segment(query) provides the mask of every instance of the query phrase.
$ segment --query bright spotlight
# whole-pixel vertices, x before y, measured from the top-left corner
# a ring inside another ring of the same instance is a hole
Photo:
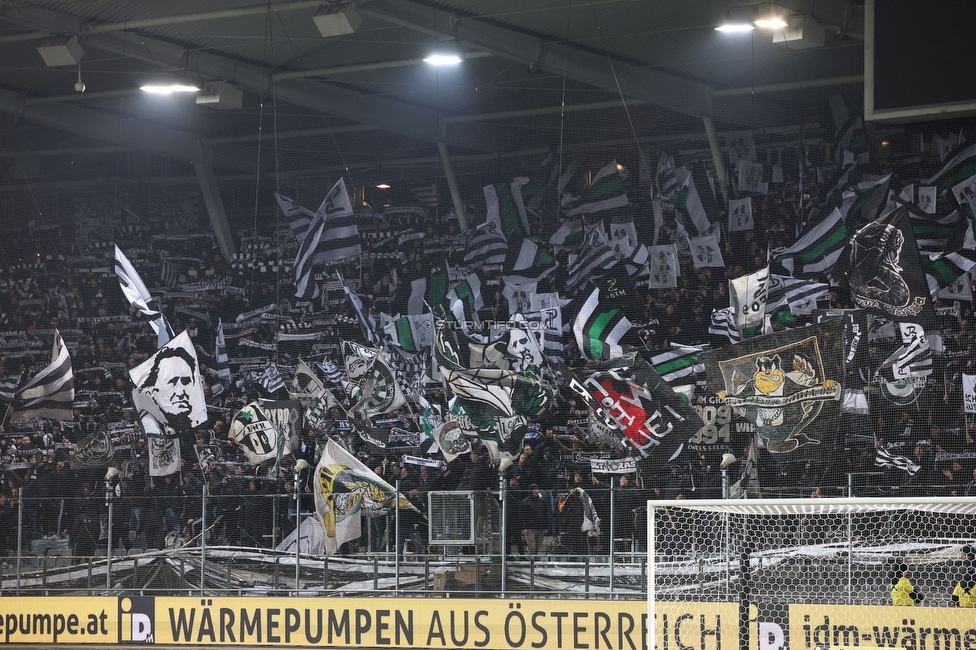
[[[376,188],[381,189],[390,189],[391,187],[389,184],[385,183],[381,183],[377,185],[376,184]]]
[[[432,65],[455,65],[460,63],[461,59],[459,56],[455,55],[433,54],[423,59],[423,61]]]
[[[157,94],[189,93],[194,92],[199,92],[199,88],[195,86],[176,84],[148,84],[140,87],[140,90],[148,93]]]
[[[756,20],[755,22],[755,26],[763,29],[782,29],[788,26],[787,22],[781,18],[777,17],[772,17]]]
[[[754,29],[753,25],[748,23],[730,23],[725,23],[715,28],[716,31],[727,33],[733,33],[748,32]]]

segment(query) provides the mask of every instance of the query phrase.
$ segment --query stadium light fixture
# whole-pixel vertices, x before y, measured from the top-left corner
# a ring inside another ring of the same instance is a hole
[[[144,84],[140,86],[140,90],[147,93],[155,94],[194,93],[202,90],[193,80],[187,79],[185,75],[177,73],[175,74],[160,74],[152,75]]]
[[[199,92],[200,88],[196,86],[186,84],[170,83],[151,83],[140,86],[140,90],[152,94],[166,94]]]
[[[377,185],[376,184],[376,188],[381,189],[389,189],[392,187],[387,183],[381,183]]]
[[[715,31],[726,33],[740,33],[753,31],[754,27],[751,23],[738,21],[734,21],[730,19],[715,28]]]
[[[435,54],[430,55],[423,59],[424,62],[435,66],[452,65],[458,65],[461,61],[461,57],[455,54]]]
[[[763,29],[782,29],[788,26],[788,22],[781,17],[774,16],[757,19],[754,23],[756,27]]]

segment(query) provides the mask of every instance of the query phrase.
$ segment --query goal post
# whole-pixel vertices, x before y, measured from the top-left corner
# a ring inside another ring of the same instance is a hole
[[[976,549],[976,499],[959,497],[893,499],[879,498],[798,499],[648,500],[648,640],[650,650],[692,646],[710,650],[792,650],[798,648],[820,650],[847,645],[896,647],[885,642],[908,615],[891,593],[902,574],[911,584],[912,621],[936,620],[934,629],[963,638],[976,627],[976,610],[956,607],[951,594],[967,564],[963,550]],[[944,627],[944,621],[959,619],[958,626]]]

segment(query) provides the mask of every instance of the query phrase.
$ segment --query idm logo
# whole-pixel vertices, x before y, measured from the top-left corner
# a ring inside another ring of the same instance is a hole
[[[119,601],[119,643],[154,643],[154,636],[153,623],[155,610],[153,597],[121,597]]]

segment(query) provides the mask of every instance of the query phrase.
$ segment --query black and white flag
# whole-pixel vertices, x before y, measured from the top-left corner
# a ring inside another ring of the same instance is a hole
[[[161,348],[147,360],[129,371],[130,378],[135,386],[133,400],[138,410],[146,412],[159,422],[167,425],[178,433],[201,425],[208,419],[202,379],[194,346],[188,333],[184,331]]]
[[[360,255],[361,246],[357,223],[345,185],[344,179],[340,178],[330,191],[316,213],[300,243],[294,266],[297,297],[312,297],[318,294],[318,287],[309,288],[312,271],[318,265]]]
[[[138,273],[118,246],[115,246],[115,272],[120,282],[121,288],[128,302],[143,314],[150,318],[150,323],[157,335],[158,347],[164,346],[174,335],[173,330],[162,313],[148,306],[152,296]]]
[[[17,419],[46,418],[60,420],[73,420],[74,382],[71,360],[67,349],[59,332],[55,330],[50,363],[14,394],[14,406]]]

